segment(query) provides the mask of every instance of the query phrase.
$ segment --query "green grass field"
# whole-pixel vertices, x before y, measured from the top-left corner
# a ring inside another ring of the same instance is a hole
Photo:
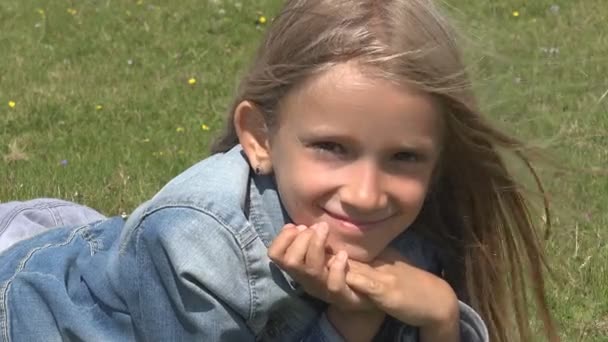
[[[166,0],[134,0],[38,1],[0,1],[0,195],[0,202],[38,197],[57,197],[84,203],[110,216],[127,212],[156,192],[164,183],[207,154],[209,141],[219,127],[241,73],[266,27],[255,23],[260,14],[270,19],[277,10],[281,1],[185,0],[176,3]],[[608,341],[608,95],[608,7],[604,0],[460,0],[450,0],[448,8],[466,37],[465,48],[485,110],[503,127],[536,146],[543,147],[557,166],[541,165],[552,203],[554,224],[547,248],[555,274],[548,293],[564,341]]]

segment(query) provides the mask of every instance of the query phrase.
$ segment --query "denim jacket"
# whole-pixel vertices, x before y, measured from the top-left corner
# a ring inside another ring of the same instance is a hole
[[[50,198],[40,198],[22,202],[13,201],[15,202],[0,203],[0,253],[20,240],[24,240],[48,229],[60,226],[85,224],[86,223],[105,218],[103,215],[92,209],[82,205],[62,200]]]
[[[83,225],[53,229],[16,244],[0,255],[0,341],[312,341],[344,341],[324,315],[326,304],[305,294],[291,278],[268,259],[267,248],[289,218],[282,208],[272,176],[256,176],[252,171],[239,145],[227,153],[214,155],[195,165],[171,181],[150,200],[139,207],[126,219],[116,217]],[[432,245],[414,234],[406,232],[392,243],[416,266],[434,273],[439,272]],[[463,342],[488,341],[488,333],[481,318],[466,304],[460,302],[461,338]],[[377,336],[383,341],[417,342],[417,329],[388,318]]]

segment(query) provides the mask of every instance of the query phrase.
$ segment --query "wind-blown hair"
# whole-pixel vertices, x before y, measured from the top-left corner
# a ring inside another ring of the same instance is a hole
[[[538,315],[543,323],[547,340],[558,340],[545,297],[543,275],[546,263],[531,206],[521,187],[505,164],[502,153],[511,153],[527,165],[542,192],[542,185],[524,152],[526,145],[493,127],[480,112],[457,43],[457,36],[447,19],[430,0],[289,0],[270,26],[251,66],[241,82],[227,119],[225,130],[212,148],[212,152],[224,152],[239,143],[233,122],[235,107],[245,99],[257,105],[265,117],[268,126],[272,128],[281,112],[281,99],[310,77],[340,63],[355,61],[375,77],[379,77],[426,92],[432,96],[441,109],[444,136],[441,156],[435,179],[421,213],[411,228],[433,239],[441,249],[444,276],[460,297],[478,311],[488,326],[491,340],[499,342],[528,341],[532,339],[527,294],[532,294]]]

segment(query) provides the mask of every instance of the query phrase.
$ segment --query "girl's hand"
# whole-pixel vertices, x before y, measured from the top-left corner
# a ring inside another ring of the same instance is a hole
[[[349,260],[349,269],[346,279],[347,284],[354,290],[365,295],[386,313],[407,324],[420,327],[422,340],[458,341],[459,335],[459,314],[458,301],[454,292],[447,282],[436,276],[408,264],[404,258],[395,249],[387,248],[373,261],[369,264]]]
[[[307,293],[339,308],[346,311],[355,310],[369,310],[375,307],[367,298],[356,293],[346,284],[347,264],[348,255],[343,250],[334,256],[329,256],[325,251],[325,246],[328,233],[328,226],[323,221],[308,228],[302,225],[298,226],[287,224],[273,241],[268,251],[269,258],[296,280]]]

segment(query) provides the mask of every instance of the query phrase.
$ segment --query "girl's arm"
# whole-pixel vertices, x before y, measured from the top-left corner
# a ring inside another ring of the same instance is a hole
[[[347,284],[356,291],[368,296],[379,308],[398,320],[408,325],[419,327],[420,341],[451,341],[474,342],[488,342],[488,335],[486,326],[476,313],[464,303],[459,302],[454,292],[448,283],[440,277],[411,265],[395,250],[388,248],[373,263],[365,264],[349,260],[349,271],[346,278]]]
[[[111,261],[118,271],[114,283],[128,309],[138,340],[147,341],[255,341],[255,337],[246,321],[251,306],[250,289],[244,261],[239,248],[231,234],[207,213],[190,208],[177,206],[162,208],[147,215],[132,215],[143,217],[132,224],[127,223],[127,231],[123,232],[123,240],[115,252],[115,259]]]

